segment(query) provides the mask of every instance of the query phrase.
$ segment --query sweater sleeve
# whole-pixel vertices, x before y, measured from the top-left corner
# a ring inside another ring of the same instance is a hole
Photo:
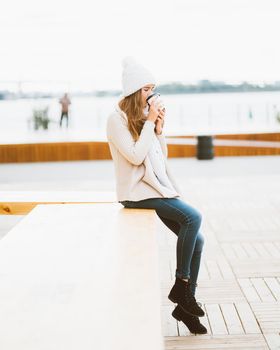
[[[152,143],[154,132],[154,121],[146,120],[144,124],[138,140],[134,141],[133,137],[128,129],[126,121],[122,120],[121,118],[117,118],[113,115],[108,118],[107,125],[107,136],[108,140],[112,142],[122,155],[131,163],[135,165],[140,165],[144,160],[149,150]]]
[[[156,135],[160,143],[163,153],[166,158],[168,157],[168,150],[166,142],[165,136],[163,133],[159,135]]]

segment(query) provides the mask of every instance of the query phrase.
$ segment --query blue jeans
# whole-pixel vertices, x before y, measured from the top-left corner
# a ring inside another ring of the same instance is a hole
[[[119,202],[125,207],[130,208],[155,209],[156,213],[164,224],[178,236],[176,248],[177,264],[175,275],[176,278],[190,279],[193,294],[195,294],[196,284],[198,276],[204,239],[199,230],[201,223],[202,216],[197,210],[186,203],[182,200],[177,198],[152,198],[138,201],[123,201]]]

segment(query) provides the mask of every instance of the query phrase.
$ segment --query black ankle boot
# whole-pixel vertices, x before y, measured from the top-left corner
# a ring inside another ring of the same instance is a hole
[[[182,307],[185,312],[191,314],[191,315],[200,317],[204,316],[204,312],[201,308],[196,301],[196,300],[192,293],[191,288],[191,282],[189,279],[187,282],[181,279],[177,278],[176,277],[176,281],[169,294],[168,297],[172,302],[177,303]]]
[[[205,334],[207,333],[207,329],[201,324],[199,319],[197,316],[193,316],[187,313],[186,314],[182,308],[178,304],[174,310],[173,309],[172,316],[178,321],[182,321],[187,327],[191,333],[196,334]]]

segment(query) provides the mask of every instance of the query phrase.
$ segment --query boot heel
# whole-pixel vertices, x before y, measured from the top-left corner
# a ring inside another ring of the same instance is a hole
[[[176,303],[175,299],[169,296],[168,295],[168,299],[174,303]]]
[[[180,317],[173,312],[172,311],[172,316],[178,321],[182,321]]]

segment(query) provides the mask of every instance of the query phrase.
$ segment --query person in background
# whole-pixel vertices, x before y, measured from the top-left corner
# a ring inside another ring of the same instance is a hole
[[[68,129],[69,115],[68,116],[69,111],[69,106],[71,103],[70,99],[69,98],[67,93],[65,93],[63,97],[59,100],[59,102],[61,105],[61,112],[60,123],[60,127],[62,127],[63,118],[65,117],[66,119],[66,125]]]

